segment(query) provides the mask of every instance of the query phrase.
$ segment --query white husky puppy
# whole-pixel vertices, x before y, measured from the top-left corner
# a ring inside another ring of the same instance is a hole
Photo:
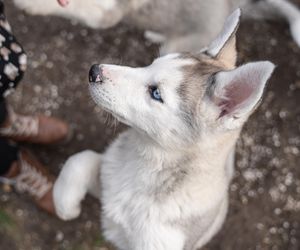
[[[95,28],[106,28],[111,27],[122,21],[129,23],[142,29],[146,30],[146,37],[153,41],[163,43],[161,50],[162,55],[172,52],[196,52],[202,47],[206,45],[219,33],[228,14],[239,6],[242,7],[245,17],[260,18],[276,18],[280,17],[288,21],[292,35],[297,44],[300,46],[300,11],[293,5],[285,0],[125,0],[71,0],[69,5],[65,8],[61,8],[54,0],[50,1],[40,0],[14,0],[17,6],[33,14],[52,15],[57,15],[75,19]]]
[[[235,68],[236,58],[235,36],[241,11],[237,10],[227,20],[223,30],[207,49],[195,54],[170,54],[155,60],[150,66],[142,68],[133,68],[114,65],[94,65],[90,71],[90,91],[95,102],[131,128],[119,135],[103,154],[90,151],[85,151],[72,156],[66,163],[54,187],[54,197],[56,209],[59,216],[66,220],[76,218],[80,213],[80,204],[88,191],[100,199],[102,204],[101,219],[104,236],[119,249],[130,250],[191,250],[199,248],[209,241],[221,227],[226,215],[228,204],[228,188],[233,172],[233,161],[235,145],[243,125],[257,106],[262,96],[265,85],[275,66],[267,61],[249,63]]]

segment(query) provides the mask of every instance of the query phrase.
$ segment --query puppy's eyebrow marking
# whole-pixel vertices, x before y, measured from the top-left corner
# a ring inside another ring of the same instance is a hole
[[[194,60],[192,65],[184,65],[180,68],[183,73],[183,78],[178,87],[177,88],[177,92],[179,96],[181,101],[179,114],[186,123],[191,128],[195,126],[196,117],[197,113],[197,109],[203,97],[206,92],[214,82],[214,75],[222,69],[216,62],[205,56],[201,56],[197,57],[192,55],[187,54],[183,54],[181,58]]]
[[[206,84],[208,87],[208,80],[207,78],[219,71],[220,71],[220,67],[207,60],[201,60],[195,57],[191,57],[194,61],[194,65],[186,65],[182,66],[183,78],[182,82],[180,84],[178,90],[177,88],[177,92],[182,99],[186,99],[195,96],[200,98],[202,96],[199,92],[203,93],[205,91],[202,89],[206,88]],[[186,56],[190,56],[188,55],[183,55]]]

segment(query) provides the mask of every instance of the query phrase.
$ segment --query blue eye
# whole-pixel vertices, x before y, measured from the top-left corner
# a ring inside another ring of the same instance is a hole
[[[162,100],[159,88],[156,86],[150,86],[149,89],[150,94],[151,98],[157,101],[159,101],[163,103],[163,100]]]

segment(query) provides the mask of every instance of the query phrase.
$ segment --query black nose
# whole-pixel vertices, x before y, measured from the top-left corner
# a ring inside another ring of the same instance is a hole
[[[103,81],[102,72],[100,65],[96,64],[94,64],[91,68],[89,72],[89,82],[96,82],[101,83]]]

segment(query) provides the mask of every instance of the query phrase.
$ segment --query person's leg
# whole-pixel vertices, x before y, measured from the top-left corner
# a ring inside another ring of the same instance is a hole
[[[19,150],[17,146],[11,143],[7,140],[5,138],[1,138],[0,136],[0,176],[3,176],[8,173],[9,170],[13,163],[17,161],[18,160],[18,156]]]
[[[13,162],[15,162],[18,158],[18,151],[19,151],[17,146],[9,142],[7,139],[0,137],[0,176],[5,175],[8,171]],[[7,111],[6,106],[4,100],[0,101],[0,125],[4,123],[6,121],[7,117]]]
[[[14,185],[15,189],[20,192],[25,192],[32,196],[36,204],[44,210],[54,215],[55,213],[54,205],[52,195],[52,190],[54,178],[38,160],[26,151],[19,149],[17,145],[10,140],[0,136],[0,182]],[[4,100],[0,98],[0,126],[7,121],[8,113]]]
[[[6,105],[4,100],[1,100],[1,97],[0,99],[0,126],[6,121],[8,113],[7,114],[7,110]]]
[[[55,210],[52,195],[52,190],[55,178],[49,172],[45,166],[40,163],[31,153],[21,148],[20,149],[12,142],[23,141],[30,142],[49,143],[62,139],[67,135],[68,129],[68,125],[61,121],[56,119],[40,115],[36,116],[26,116],[15,113],[12,108],[5,104],[5,97],[17,86],[21,79],[26,68],[26,56],[22,47],[14,37],[4,14],[4,6],[2,0],[0,0],[0,101],[0,183],[12,184],[17,192],[29,194],[33,199],[34,203],[45,211],[55,215]]]
[[[67,124],[59,119],[42,115],[28,116],[15,113],[11,107],[6,108],[3,105],[3,114],[2,120],[6,115],[7,119],[5,124],[0,122],[0,136],[18,142],[25,142],[47,144],[58,142],[68,137],[69,128]],[[3,5],[2,1],[0,0],[0,51],[1,49],[0,58],[0,102],[14,89],[16,88],[22,78],[26,68],[26,55],[21,45],[12,33],[10,26],[4,14]]]
[[[50,174],[46,167],[43,165],[29,152],[23,149],[19,149],[15,146],[5,139],[0,137],[0,183],[8,184],[13,185],[16,191],[21,194],[25,193],[30,195],[37,206],[41,208],[45,211],[51,214],[57,214],[54,207],[53,196],[53,186],[55,178],[54,176]],[[5,157],[1,155],[5,153]]]

